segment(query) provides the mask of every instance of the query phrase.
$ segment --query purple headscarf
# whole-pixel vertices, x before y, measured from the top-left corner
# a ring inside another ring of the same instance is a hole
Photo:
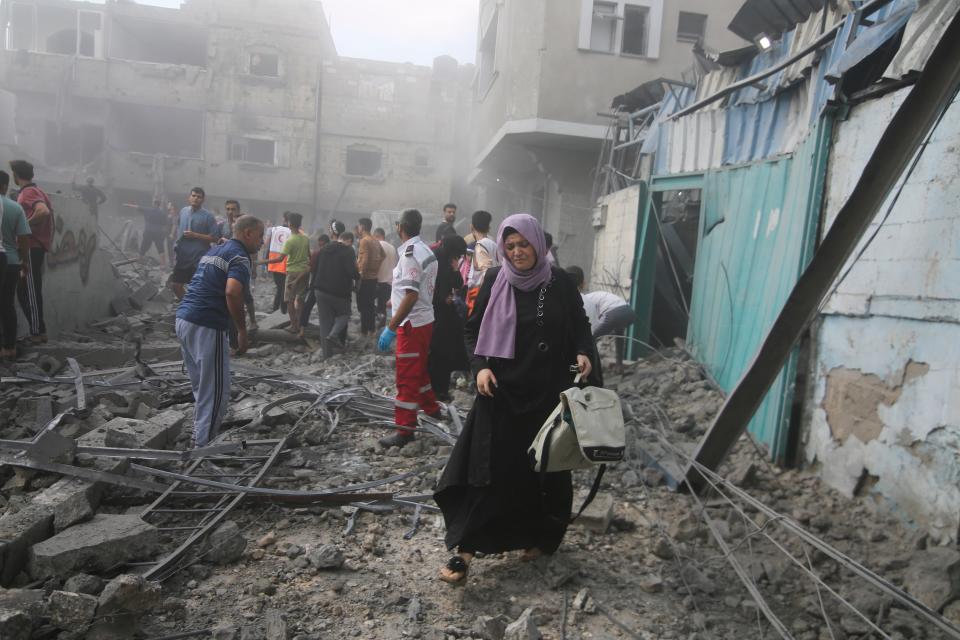
[[[482,319],[475,354],[481,356],[513,359],[515,355],[516,325],[517,321],[516,304],[513,287],[525,292],[534,290],[549,282],[551,275],[550,263],[547,259],[546,242],[541,224],[529,214],[519,213],[507,217],[500,226],[496,236],[499,261],[502,266],[493,285],[489,301]],[[537,261],[533,268],[527,271],[517,270],[506,255],[504,244],[504,231],[509,228],[519,233],[529,242],[536,252]]]

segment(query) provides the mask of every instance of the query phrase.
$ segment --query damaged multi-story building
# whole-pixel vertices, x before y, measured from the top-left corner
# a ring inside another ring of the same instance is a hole
[[[23,156],[34,162],[46,187],[68,191],[71,181],[92,177],[116,202],[146,202],[156,195],[180,204],[192,185],[204,185],[211,210],[230,197],[240,199],[247,211],[274,219],[284,210],[297,210],[318,223],[334,215],[350,219],[377,209],[416,206],[436,210],[450,197],[457,116],[463,113],[459,88],[465,71],[452,58],[438,58],[435,68],[339,58],[320,2],[293,0],[267,3],[254,0],[190,0],[175,9],[111,0],[103,4],[62,0],[18,0],[1,4],[7,42],[0,63],[3,90],[0,107],[0,148],[6,157]],[[362,181],[364,196],[347,186]]]
[[[478,188],[478,203],[492,212],[527,211],[540,218],[560,249],[561,264],[579,264],[589,272],[594,243],[591,216],[598,152],[611,124],[612,101],[626,111],[631,100],[613,99],[642,84],[641,94],[656,102],[667,92],[686,84],[684,70],[691,65],[691,51],[705,45],[724,50],[746,44],[726,28],[740,4],[737,0],[485,0],[481,3],[474,110],[474,157],[470,182]]]

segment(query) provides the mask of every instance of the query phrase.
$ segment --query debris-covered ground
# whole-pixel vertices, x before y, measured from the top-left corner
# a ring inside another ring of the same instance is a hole
[[[6,441],[0,482],[0,638],[505,638],[787,638],[941,638],[929,623],[855,573],[850,557],[951,619],[960,619],[959,553],[951,548],[926,548],[926,537],[905,527],[868,498],[848,500],[824,488],[811,473],[776,469],[744,438],[719,473],[730,482],[699,498],[671,489],[683,462],[723,402],[720,394],[679,348],[661,352],[606,375],[607,385],[620,391],[627,420],[629,459],[608,472],[599,498],[569,532],[556,557],[523,564],[516,554],[478,557],[463,589],[441,583],[436,574],[449,555],[443,544],[443,523],[428,496],[472,399],[472,385],[464,378],[456,387],[452,411],[442,422],[425,421],[416,443],[399,451],[378,446],[391,421],[393,359],[355,340],[346,352],[323,362],[312,343],[285,334],[281,315],[263,313],[273,295],[273,284],[258,280],[259,341],[247,356],[235,360],[233,398],[222,443],[235,443],[198,460],[173,458],[188,447],[191,403],[172,331],[172,301],[161,289],[162,269],[131,263],[118,268],[131,292],[114,302],[115,317],[26,354],[6,370],[0,393],[0,437]],[[787,526],[794,522],[830,546],[805,542]],[[254,485],[284,493],[239,495],[231,486]],[[583,472],[575,479],[584,494],[593,476]],[[148,448],[135,460],[117,451]],[[759,501],[750,504],[737,487]]]

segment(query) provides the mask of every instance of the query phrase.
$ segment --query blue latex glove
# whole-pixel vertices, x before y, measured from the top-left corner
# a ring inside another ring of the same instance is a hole
[[[388,327],[385,327],[379,338],[378,345],[379,351],[386,352],[390,350],[392,346],[397,334]]]

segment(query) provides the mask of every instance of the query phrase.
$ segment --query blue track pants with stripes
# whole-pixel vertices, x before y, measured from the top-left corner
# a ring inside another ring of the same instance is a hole
[[[178,318],[176,322],[176,333],[180,342],[184,363],[190,380],[195,401],[194,424],[192,436],[192,447],[204,447],[218,435],[220,426],[229,402],[230,384],[230,364],[228,338],[228,331],[209,328]]]

